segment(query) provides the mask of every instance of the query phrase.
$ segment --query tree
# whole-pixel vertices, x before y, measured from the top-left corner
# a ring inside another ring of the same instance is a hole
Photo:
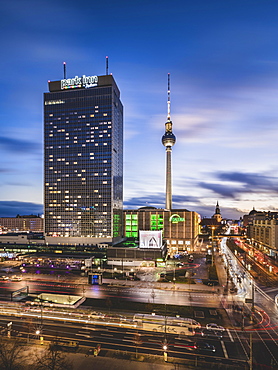
[[[66,357],[66,355],[52,346],[48,347],[50,348],[45,349],[43,353],[39,356],[37,356],[34,369],[37,370],[65,370],[65,369],[69,370],[73,369],[73,366],[71,362]]]
[[[23,370],[24,368],[23,362],[24,363],[25,363],[24,358],[27,356],[22,353],[26,350],[19,339],[8,339],[1,337],[0,338],[0,369],[3,370]]]

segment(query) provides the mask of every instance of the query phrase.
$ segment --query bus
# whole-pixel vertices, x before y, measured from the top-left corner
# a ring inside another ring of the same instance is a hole
[[[173,317],[156,315],[146,314],[134,314],[133,321],[138,329],[157,332],[160,332],[184,335],[195,335],[195,329],[201,327],[200,323],[190,318]]]

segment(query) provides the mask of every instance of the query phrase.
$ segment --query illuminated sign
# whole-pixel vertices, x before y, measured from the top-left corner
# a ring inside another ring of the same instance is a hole
[[[82,87],[88,88],[92,87],[97,86],[98,80],[98,76],[88,76],[84,75],[81,77],[76,76],[73,78],[65,79],[61,80],[61,89],[79,88]]]
[[[170,218],[169,221],[173,223],[175,223],[184,222],[185,220],[185,218],[181,217],[177,214],[173,214]]]

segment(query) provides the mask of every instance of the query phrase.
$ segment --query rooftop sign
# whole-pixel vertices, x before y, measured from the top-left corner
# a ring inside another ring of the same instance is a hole
[[[83,87],[88,88],[92,87],[97,86],[98,80],[98,76],[88,76],[84,75],[81,77],[76,76],[73,78],[65,79],[61,80],[61,90],[75,88],[79,88]]]
[[[175,223],[184,222],[185,220],[185,218],[181,217],[177,214],[173,214],[170,218],[169,221],[173,223]]]

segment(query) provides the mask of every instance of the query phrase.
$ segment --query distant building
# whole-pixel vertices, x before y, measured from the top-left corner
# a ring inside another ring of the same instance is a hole
[[[84,76],[49,82],[49,92],[44,94],[44,197],[45,238],[48,243],[65,243],[72,244],[79,243],[83,244],[112,243],[121,239],[122,235],[123,170],[123,108],[120,98],[120,92],[112,75],[96,76]]]
[[[17,215],[19,216],[13,217],[1,217],[0,220],[0,232],[2,233],[19,232],[43,232],[43,220],[41,217],[33,215],[21,216]]]
[[[200,217],[198,213],[183,209],[173,209],[170,211],[163,209],[157,209],[153,207],[143,207],[136,210],[124,210],[124,236],[128,238],[134,238],[139,241],[139,231],[145,230],[154,231],[162,231],[163,239],[167,246],[169,254],[174,254],[180,252],[193,252],[198,241]]]
[[[244,216],[245,224],[248,219],[247,230],[247,236],[255,246],[262,250],[266,254],[273,257],[278,258],[278,212],[270,212],[272,211],[264,212],[260,212],[253,209],[249,214]]]
[[[217,202],[215,210],[215,212],[211,218],[202,218],[200,225],[201,226],[201,230],[203,234],[212,234],[216,235],[220,233],[221,232],[223,228],[225,228],[224,224],[222,224],[222,218],[219,205],[217,200]]]

